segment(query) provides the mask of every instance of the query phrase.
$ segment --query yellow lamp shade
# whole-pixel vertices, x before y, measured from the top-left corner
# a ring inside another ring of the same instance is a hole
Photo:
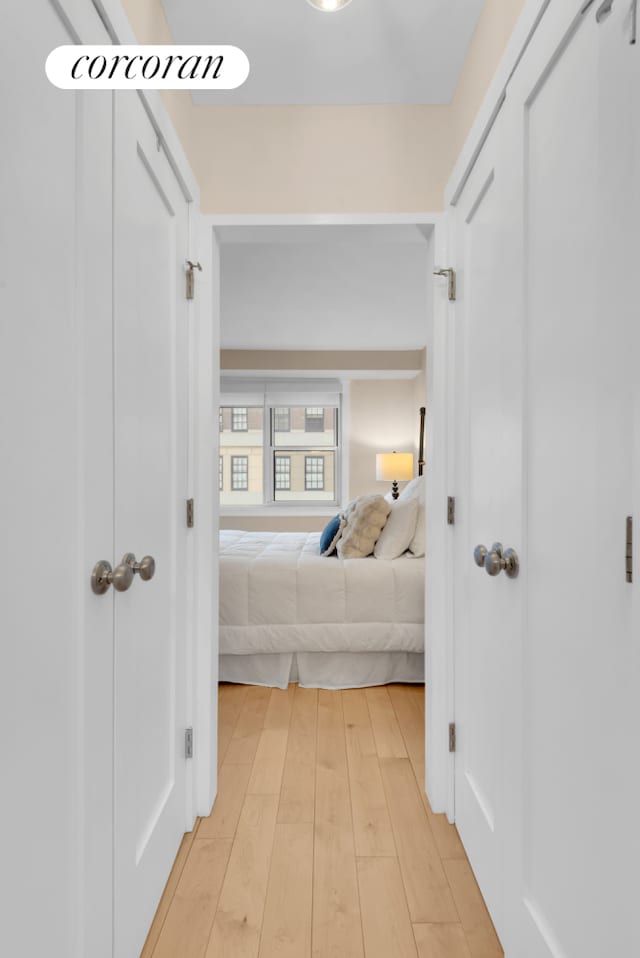
[[[406,480],[413,478],[414,458],[412,454],[408,454],[392,452],[393,453],[382,453],[376,455],[376,480],[383,481]]]

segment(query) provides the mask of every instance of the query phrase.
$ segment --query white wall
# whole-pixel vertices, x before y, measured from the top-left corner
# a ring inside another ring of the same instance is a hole
[[[372,227],[370,237],[351,233],[349,226],[332,231],[327,241],[319,234],[314,242],[223,243],[221,249],[221,344],[226,349],[412,350],[425,347],[430,283],[430,241],[416,231],[411,242],[381,242],[372,240],[376,228]]]
[[[448,104],[390,104],[286,106],[195,106],[189,93],[165,91],[163,97],[200,185],[203,210],[209,213],[278,213],[439,211],[443,208],[443,188],[525,0],[485,0],[453,100]],[[140,43],[173,43],[161,0],[122,0]]]

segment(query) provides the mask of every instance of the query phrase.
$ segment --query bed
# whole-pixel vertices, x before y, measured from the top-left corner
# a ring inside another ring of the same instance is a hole
[[[302,686],[338,689],[379,685],[391,682],[424,682],[424,559],[405,554],[395,559],[322,557],[319,551],[320,533],[279,533],[226,530],[220,532],[220,681],[224,681],[286,688],[289,681],[298,681]]]

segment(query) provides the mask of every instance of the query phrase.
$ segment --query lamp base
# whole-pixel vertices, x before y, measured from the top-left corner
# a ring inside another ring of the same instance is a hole
[[[399,489],[397,480],[393,480],[392,485],[392,499],[397,500],[399,496]]]

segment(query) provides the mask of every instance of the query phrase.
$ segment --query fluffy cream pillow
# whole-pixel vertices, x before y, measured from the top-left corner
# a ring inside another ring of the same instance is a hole
[[[390,513],[391,507],[380,494],[359,497],[352,501],[347,507],[343,515],[346,523],[343,529],[342,536],[337,544],[338,557],[346,559],[351,558],[362,558],[371,554]]]
[[[417,498],[411,498],[404,500],[398,499],[392,505],[390,514],[378,540],[375,545],[374,552],[375,557],[381,559],[396,559],[407,550],[415,535],[419,503]]]
[[[418,503],[418,511],[415,529],[415,534],[409,546],[410,552],[417,557],[421,557],[425,555],[425,487],[426,478],[424,475],[415,478],[408,483],[401,492],[398,501],[405,501],[415,499]]]

